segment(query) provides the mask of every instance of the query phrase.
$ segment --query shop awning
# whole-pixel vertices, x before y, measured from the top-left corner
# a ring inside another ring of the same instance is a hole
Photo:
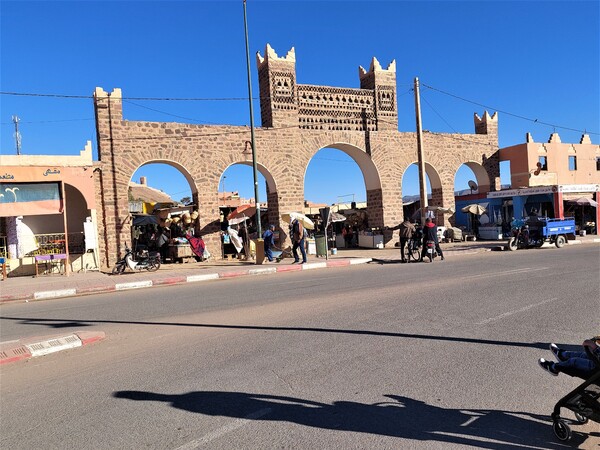
[[[54,182],[52,183],[0,183],[0,217],[9,217],[39,215],[52,214],[62,214],[63,210],[63,204],[60,193],[60,183]]]

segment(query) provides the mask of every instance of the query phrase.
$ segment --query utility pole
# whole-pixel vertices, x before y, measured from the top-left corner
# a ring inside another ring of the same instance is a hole
[[[426,185],[426,179],[425,162],[423,146],[423,137],[421,117],[419,82],[418,77],[415,77],[414,81],[415,101],[416,124],[417,132],[418,167],[419,173],[419,186],[420,194],[421,216],[421,225],[424,225],[426,217],[428,204]]]
[[[245,36],[247,71],[248,90],[249,98],[250,122],[251,139],[252,161],[253,171],[254,189],[256,213],[257,233],[258,239],[262,239],[261,219],[258,184],[257,169],[257,165],[255,147],[254,124],[253,111],[252,86],[251,83],[251,71],[249,51],[247,18],[246,5],[246,0],[243,0],[244,22]],[[258,256],[257,258],[257,264],[258,262]]]
[[[12,120],[15,126],[15,132],[14,134],[16,146],[17,155],[21,155],[21,136],[18,129],[19,117],[17,116],[12,116]]]

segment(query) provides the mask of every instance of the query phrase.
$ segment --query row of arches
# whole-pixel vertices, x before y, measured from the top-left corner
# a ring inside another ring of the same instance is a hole
[[[369,155],[360,149],[348,144],[337,144],[324,147],[315,153],[306,167],[303,178],[304,182],[304,198],[313,202],[329,204],[346,201],[351,194],[353,201],[367,201],[367,191],[381,189],[381,182],[378,172]],[[188,198],[193,199],[198,193],[198,189],[189,170],[176,161],[156,159],[143,164],[131,176],[132,182],[144,177],[150,180],[149,185],[162,190],[177,201]],[[254,198],[252,164],[245,161],[232,162],[219,177],[218,192],[239,192],[240,197]],[[482,165],[473,161],[466,161],[454,173],[454,193],[483,193],[489,191],[490,182],[488,174]],[[405,167],[404,171],[398,178],[399,182],[396,190],[404,199],[419,195],[418,172],[416,161]],[[257,164],[258,172],[259,197],[261,202],[267,202],[267,192],[276,193],[278,188],[274,177],[264,165]],[[439,170],[426,162],[427,192],[429,196],[444,189]],[[474,185],[468,181],[475,181],[477,189],[473,189]]]

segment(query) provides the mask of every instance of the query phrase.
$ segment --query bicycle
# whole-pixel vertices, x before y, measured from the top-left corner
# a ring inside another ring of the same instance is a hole
[[[422,239],[413,237],[407,243],[406,253],[408,262],[418,262],[421,258],[421,253]]]

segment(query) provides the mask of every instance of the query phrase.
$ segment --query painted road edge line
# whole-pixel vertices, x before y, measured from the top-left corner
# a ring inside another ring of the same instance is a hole
[[[368,263],[372,261],[372,258],[357,258],[355,259],[351,259],[350,261],[350,265]]]
[[[57,290],[51,291],[47,291],[35,292],[33,296],[34,300],[53,298],[60,297],[72,296],[76,295],[76,291],[75,287],[70,289]]]
[[[207,274],[193,275],[187,276],[186,281],[187,282],[197,282],[211,280],[218,279],[220,274],[216,273],[210,273],[212,274]]]
[[[122,290],[137,289],[142,288],[151,287],[153,283],[151,280],[146,280],[144,281],[140,281],[125,283],[119,283],[115,285],[115,289],[118,291]]]
[[[10,363],[58,352],[59,351],[76,348],[102,340],[106,337],[105,333],[101,331],[76,331],[67,335],[60,335],[42,338],[29,338],[10,342],[0,343],[0,364]]]

